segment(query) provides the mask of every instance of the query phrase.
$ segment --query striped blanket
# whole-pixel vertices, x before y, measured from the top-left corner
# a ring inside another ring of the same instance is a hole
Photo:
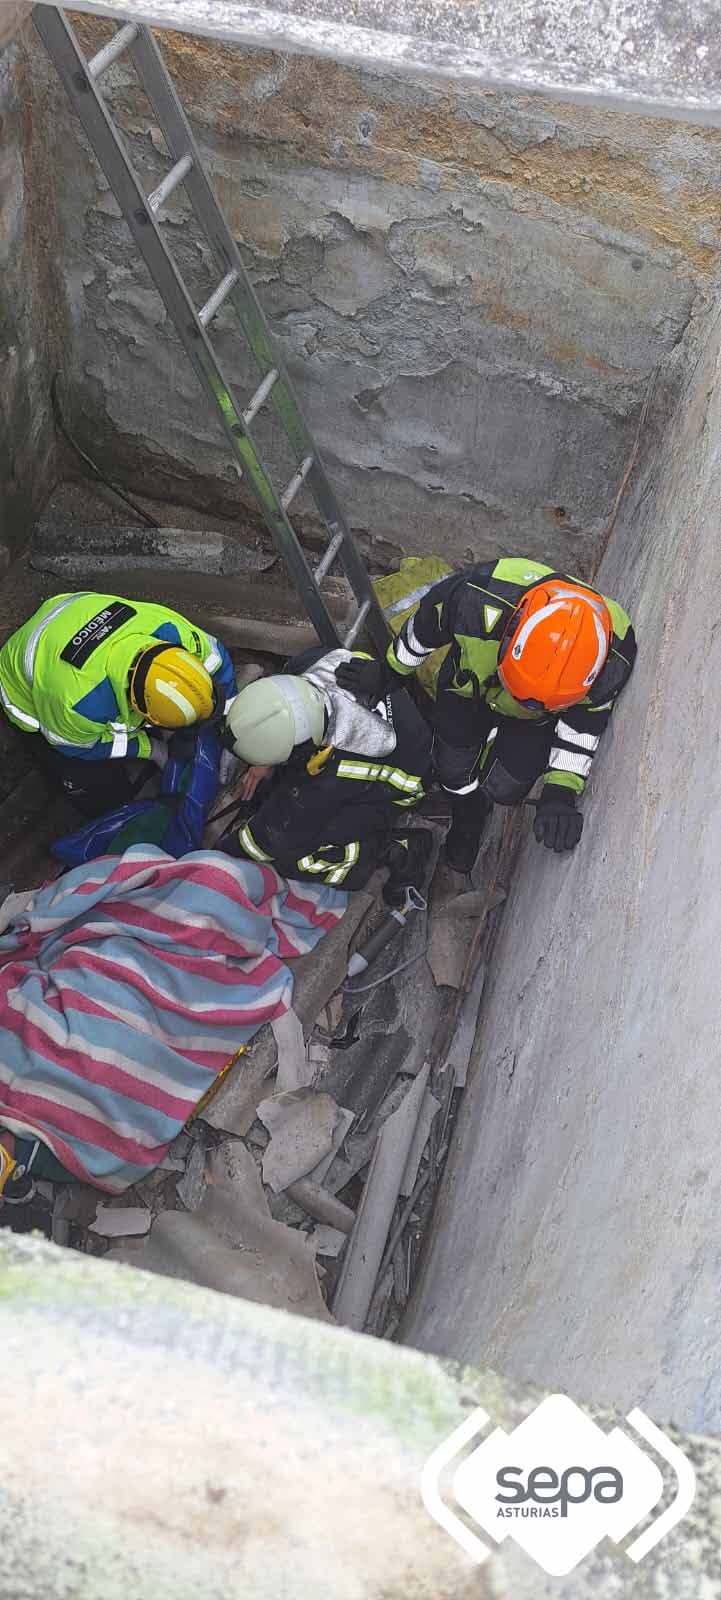
[[[339,890],[283,881],[272,869],[205,850],[175,860],[154,846],[136,845],[121,855],[84,864],[35,893],[27,911],[0,939],[0,1125],[42,1139],[68,1170],[103,1190],[117,1194],[155,1167],[220,1068],[262,1024],[282,1014],[290,1005],[293,979],[283,960],[307,952],[344,913],[348,897]]]

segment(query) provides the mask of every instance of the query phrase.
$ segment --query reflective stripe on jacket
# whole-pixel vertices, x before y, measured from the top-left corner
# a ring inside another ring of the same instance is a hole
[[[549,716],[545,710],[531,710],[517,702],[501,684],[497,672],[499,650],[510,618],[528,589],[550,574],[575,581],[532,559],[516,557],[481,564],[442,579],[422,594],[388,648],[387,662],[402,677],[431,668],[436,659],[437,733],[443,738],[442,695],[483,703],[500,717],[536,721]],[[545,782],[583,792],[599,742],[615,702],[631,674],[636,654],[636,641],[631,621],[618,603],[604,596],[614,626],[608,658],[587,698],[558,714]],[[478,786],[475,780],[465,792]]]
[[[341,887],[363,856],[364,846],[390,836],[402,811],[422,798],[431,775],[432,733],[407,690],[400,687],[386,696],[381,712],[396,734],[396,748],[382,760],[332,748],[319,754],[310,744],[298,748],[285,767],[277,771],[271,791],[236,837],[240,851],[257,862],[271,864],[285,877],[308,878]]]
[[[150,744],[142,715],[133,708],[128,698],[128,678],[132,661],[149,637],[184,648],[200,659],[228,697],[236,691],[233,668],[224,646],[178,614],[161,605],[86,591],[51,597],[0,649],[0,700],[7,715],[22,731],[39,733],[63,754],[90,760],[150,755]]]

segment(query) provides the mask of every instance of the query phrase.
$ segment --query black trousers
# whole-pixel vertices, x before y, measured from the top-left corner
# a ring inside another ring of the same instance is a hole
[[[282,877],[323,885],[333,881],[334,869],[343,869],[348,860],[348,847],[343,845],[318,845],[315,850],[300,857],[290,851],[274,850],[269,863]],[[369,834],[354,842],[357,849],[357,859],[350,865],[336,886],[342,889],[351,891],[364,888],[377,867],[387,861],[393,849],[394,837],[389,827],[388,831]],[[218,843],[218,848],[235,858],[249,859],[240,841],[240,834],[237,823]],[[304,870],[298,863],[304,858],[311,864]],[[249,820],[251,828],[253,820],[252,815]]]
[[[151,771],[147,762],[140,763],[136,758],[120,758],[97,761],[85,761],[79,758],[68,757],[53,749],[42,736],[33,734],[30,738],[34,758],[52,788],[60,788],[82,816],[90,820],[103,815],[135,798],[137,791]]]
[[[547,769],[556,718],[549,716],[536,720],[503,717],[478,699],[465,698],[447,691],[440,691],[435,705],[435,756],[442,786],[453,793],[462,791],[478,780],[482,792],[489,801],[504,805],[516,805],[528,794],[536,781]]]

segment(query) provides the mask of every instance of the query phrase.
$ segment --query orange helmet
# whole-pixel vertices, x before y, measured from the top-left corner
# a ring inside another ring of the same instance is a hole
[[[584,586],[555,578],[549,578],[531,586],[510,618],[499,654],[498,674],[502,684],[515,700],[533,709],[555,711],[577,703],[585,697],[606,661],[612,634],[611,616],[602,597]]]

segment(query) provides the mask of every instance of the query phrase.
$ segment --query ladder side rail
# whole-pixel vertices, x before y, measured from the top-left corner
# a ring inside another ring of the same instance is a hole
[[[310,454],[317,455],[314,443],[300,411],[290,381],[273,346],[267,322],[236,243],[205,171],[195,137],[155,37],[149,27],[141,26],[129,52],[167,143],[172,160],[176,161],[189,152],[193,158],[193,167],[185,182],[185,188],[204,233],[226,273],[233,268],[238,272],[238,280],[228,296],[236,311],[248,344],[262,376],[274,367],[279,373],[271,396],[299,463]]]
[[[387,622],[364,563],[328,478],[317,459],[307,477],[307,484],[331,536],[331,542],[337,532],[342,532],[344,536],[338,550],[337,558],[359,604],[369,603],[364,620],[364,627],[381,658],[384,659],[391,636]]]
[[[239,276],[228,295],[262,376],[274,368],[278,374],[269,395],[299,463],[312,454],[313,465],[306,482],[331,540],[340,530],[344,535],[338,558],[358,602],[370,601],[365,625],[377,649],[384,655],[390,634],[364,564],[356,548],[349,527],[326,472],[317,445],[306,424],[288,374],[273,343],[265,317],[235,241],[205,171],[195,137],[159,47],[150,29],[142,25],[128,50],[153,108],[173,161],[178,161],[190,152],[194,162],[184,184],[200,224],[225,273],[235,270]]]
[[[107,107],[87,71],[87,64],[65,13],[51,5],[36,4],[33,13],[34,24],[50,56],[114,194],[152,278],[161,295],[182,344],[199,379],[219,413],[237,465],[245,473],[271,533],[321,642],[332,648],[340,643],[337,629],[263,462],[250,439],[218,358],[166,244]]]

